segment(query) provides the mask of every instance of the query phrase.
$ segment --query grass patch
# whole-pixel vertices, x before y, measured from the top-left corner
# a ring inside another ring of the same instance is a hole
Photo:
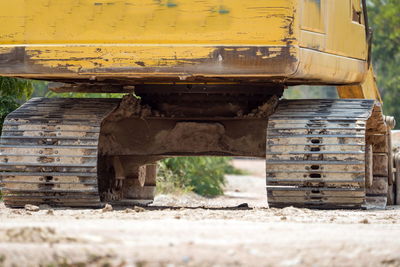
[[[225,174],[243,174],[243,172],[233,167],[230,163],[230,158],[224,157],[178,157],[174,158],[169,158],[159,162],[159,168],[157,180],[157,193],[170,194],[180,194],[190,192],[194,192],[202,196],[209,197],[219,196],[223,194],[223,188],[226,182],[225,179]]]

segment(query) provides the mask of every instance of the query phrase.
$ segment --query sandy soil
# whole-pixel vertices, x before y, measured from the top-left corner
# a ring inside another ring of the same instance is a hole
[[[82,210],[50,209],[44,206],[38,211],[30,211],[22,209],[15,210],[7,209],[0,203],[0,266],[180,266],[360,266],[400,266],[400,207],[395,207],[385,210],[337,210],[323,211],[293,208],[277,209],[267,209],[264,191],[265,181],[260,175],[254,175],[250,167],[249,176],[227,176],[228,182],[225,196],[213,199],[206,199],[195,195],[175,196],[159,195],[153,205],[145,208],[139,207],[115,208],[92,210]]]

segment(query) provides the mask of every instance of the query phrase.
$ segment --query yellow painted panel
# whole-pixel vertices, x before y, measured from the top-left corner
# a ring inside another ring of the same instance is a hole
[[[237,77],[233,81],[241,81],[243,77],[259,77],[258,81],[277,81],[309,83],[352,84],[361,82],[365,76],[367,49],[364,26],[353,20],[353,10],[357,0],[156,0],[0,0],[0,23],[7,26],[0,27],[0,74],[24,77],[65,77],[72,79],[90,76],[103,77],[127,77],[150,80],[162,76],[174,81],[184,76],[190,76],[192,81],[212,80],[204,77]]]
[[[306,31],[302,30],[300,34],[301,45],[304,47],[320,51],[325,51],[326,45],[326,41],[327,37],[326,34],[318,33],[319,32]],[[317,61],[316,64],[318,63]]]
[[[363,59],[367,59],[367,45],[364,25],[352,21],[352,9],[350,4],[351,0],[335,0],[335,1],[327,1],[329,13],[327,32],[328,37],[326,44],[326,52],[332,53],[354,58]]]
[[[367,64],[362,60],[345,57],[322,52],[313,49],[301,48],[299,54],[300,62],[295,77],[311,81],[322,84],[349,84],[360,83],[364,80],[367,69]]]
[[[139,67],[157,67],[161,65],[161,59],[163,66],[173,66],[181,64],[190,63],[190,59],[201,59],[208,58],[215,49],[214,47],[204,47],[200,46],[194,47],[178,47],[162,46],[158,47],[120,46],[105,46],[101,47],[79,46],[71,46],[67,47],[53,47],[50,49],[47,47],[27,47],[25,51],[27,56],[41,66],[51,68],[51,67],[64,66],[69,70],[75,72],[84,72],[90,70],[106,68],[113,69],[119,69],[122,74],[125,68]]]
[[[297,0],[204,0],[200,1],[194,0],[72,0],[0,0],[0,25],[7,25],[0,28],[0,44],[144,44],[227,44],[231,45],[240,44],[257,44],[278,45],[285,44],[294,30],[289,25],[294,16]]]
[[[222,46],[168,45],[150,45],[146,46],[118,45],[75,45],[61,46],[53,45],[51,46],[37,46],[17,47],[9,51],[11,60],[15,64],[11,71],[18,74],[41,73],[37,77],[42,77],[46,74],[57,75],[69,75],[73,77],[80,75],[93,74],[97,76],[102,76],[106,75],[122,77],[130,77],[134,76],[144,78],[164,76],[206,76],[227,77],[231,75],[238,77],[252,75],[262,75],[266,77],[277,76],[286,76],[295,72],[297,65],[297,47],[268,46],[264,47],[242,46]],[[3,67],[0,63],[0,72],[8,75],[10,68]],[[24,61],[18,61],[21,57]]]
[[[326,8],[326,0],[303,0],[302,11],[302,25],[301,23],[302,29],[303,29],[311,31],[324,33],[325,31]]]
[[[303,18],[301,22],[300,45],[301,47],[313,49],[335,55],[357,59],[366,60],[368,51],[363,20],[358,18],[363,16],[361,12],[361,4],[360,0],[302,0]],[[354,12],[358,13],[356,21],[354,19]],[[317,16],[321,13],[321,17]]]

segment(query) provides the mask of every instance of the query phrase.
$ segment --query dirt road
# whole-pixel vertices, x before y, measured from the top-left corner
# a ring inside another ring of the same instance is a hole
[[[69,266],[244,266],[400,266],[400,206],[385,210],[353,211],[321,211],[291,208],[279,209],[267,209],[265,203],[264,180],[261,176],[229,176],[225,196],[211,200],[192,195],[178,197],[166,196],[158,196],[153,206],[144,208],[133,207],[110,210],[68,210],[43,208],[39,211],[17,210],[7,209],[0,203],[0,266]],[[237,206],[246,202],[249,206],[244,205]]]

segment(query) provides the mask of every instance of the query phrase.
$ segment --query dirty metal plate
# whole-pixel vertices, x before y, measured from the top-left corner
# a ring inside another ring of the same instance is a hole
[[[0,153],[4,156],[21,155],[33,155],[50,156],[54,155],[62,157],[63,156],[67,157],[70,156],[97,156],[97,146],[85,146],[87,147],[81,146],[52,146],[48,145],[42,146],[37,146],[33,147],[28,145],[29,146],[17,146],[19,147],[3,145],[0,149]]]
[[[352,135],[328,136],[330,135],[284,135],[284,134],[277,136],[270,136],[267,140],[267,145],[275,145],[273,144],[282,145],[295,145],[299,144],[316,145],[336,145],[339,143],[345,145],[360,145],[362,146],[365,142],[365,136],[359,135],[356,136]]]
[[[360,152],[364,152],[364,146],[363,146],[359,144],[352,144],[340,145],[342,146],[338,148],[336,144],[296,144],[288,145],[288,146],[277,144],[279,145],[270,144],[268,147],[268,151],[270,154],[277,153],[284,153],[286,152],[302,150],[307,151],[311,151],[334,152],[354,152],[352,151]]]
[[[270,162],[279,161],[304,161],[306,160],[311,161],[315,160],[316,161],[326,161],[328,165],[330,161],[331,162],[339,162],[343,161],[354,162],[360,162],[361,164],[365,157],[364,152],[359,152],[355,151],[351,152],[337,152],[337,153],[318,151],[304,151],[302,152],[298,151],[294,151],[296,152],[276,153],[267,154],[267,158]]]
[[[315,170],[320,172],[322,175],[322,172],[332,172],[330,173],[339,172],[365,172],[365,164],[362,162],[357,162],[357,164],[353,164],[344,162],[331,162],[327,163],[324,161],[268,161],[266,165],[267,165],[267,173],[271,173],[292,172],[296,173]]]

